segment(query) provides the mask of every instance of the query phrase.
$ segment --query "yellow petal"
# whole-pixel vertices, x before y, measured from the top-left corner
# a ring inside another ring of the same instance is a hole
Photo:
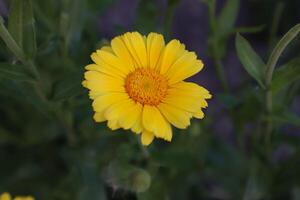
[[[30,196],[20,197],[22,196],[18,196],[13,199],[15,200],[34,200],[34,198]]]
[[[131,39],[133,39],[132,37],[132,33],[127,33],[122,36],[121,37],[126,46],[129,51],[131,56],[132,56],[133,60],[134,60],[135,66],[137,69],[139,66],[143,66],[143,63],[141,59],[140,61],[139,55],[136,49],[135,50],[134,42],[136,42]]]
[[[142,132],[141,141],[144,146],[147,146],[152,143],[153,139],[154,139],[154,137],[153,133],[146,131],[144,131]]]
[[[107,109],[112,105],[117,103],[121,101],[124,101],[129,99],[128,95],[125,93],[108,93],[104,95],[102,95],[98,97],[94,100],[92,105],[95,112],[103,112]]]
[[[110,107],[105,113],[105,117],[109,120],[117,120],[119,125],[123,128],[126,129],[130,129],[136,122],[140,116],[140,114],[142,111],[142,105],[138,103],[136,103],[130,99],[127,100],[123,101],[122,101]]]
[[[106,63],[110,65],[116,69],[117,70],[121,72],[122,72],[122,74],[126,75],[130,73],[132,69],[132,66],[129,64],[125,62],[124,62],[119,58],[113,54],[109,53],[106,51],[101,50],[97,50],[97,55]]]
[[[111,41],[111,45],[113,50],[117,56],[123,60],[128,63],[128,65],[131,69],[132,72],[134,69],[134,64],[133,59],[131,55],[121,37],[116,37]]]
[[[142,118],[142,111],[137,118],[136,122],[134,124],[131,128],[131,129],[134,133],[139,134],[141,133],[143,129]]]
[[[111,130],[117,130],[117,129],[121,128],[119,125],[117,120],[108,120],[107,125]]]
[[[133,32],[132,34],[131,32],[131,37],[132,45],[135,50],[140,61],[142,65],[142,67],[147,67],[148,65],[148,61],[146,47],[145,42],[142,35],[137,32]]]
[[[82,82],[82,86],[86,88],[87,88],[87,81],[85,80],[83,81]]]
[[[181,55],[184,52],[185,46],[182,44],[177,40],[171,40],[166,46],[164,49],[164,50],[159,62],[159,69],[162,74],[165,74],[174,63]]]
[[[203,87],[191,82],[186,82],[182,81],[175,84],[171,85],[169,90],[168,91],[169,94],[179,95],[184,96],[201,98],[208,99],[209,99],[213,96],[209,93],[210,92]]]
[[[167,104],[163,103],[160,103],[158,107],[161,112],[168,121],[176,127],[182,129],[183,129],[187,128],[190,124],[190,119],[192,116],[192,114],[183,110]]]
[[[163,36],[160,34],[154,33],[150,33],[147,38],[147,47],[148,59],[149,67],[155,69],[158,63],[158,61],[159,59],[165,46],[165,42]]]
[[[132,106],[127,108],[127,112],[124,113],[123,119],[120,119],[120,123],[124,129],[135,128],[136,128],[136,124],[140,121],[141,117],[142,109],[142,105],[139,103],[137,103],[133,102]]]
[[[195,112],[201,108],[203,108],[207,106],[207,102],[203,99],[190,98],[182,96],[176,96],[168,95],[164,98],[163,102],[166,104],[182,109],[187,112]]]
[[[102,73],[95,71],[89,71],[85,72],[85,77],[86,81],[84,83],[86,88],[103,94],[109,92],[125,92],[124,81]]]
[[[205,99],[210,98],[211,98],[211,96],[208,91],[204,88],[194,83],[182,82],[172,85],[168,92],[167,96],[163,99],[163,102],[168,105],[185,111],[190,113],[193,116],[201,120],[204,116],[204,114],[201,108],[205,108],[207,107],[207,103]]]
[[[167,74],[166,75],[168,79],[170,84],[173,84],[181,81],[197,73],[203,68],[203,64],[202,61],[197,60],[197,56],[194,52],[190,52],[186,51],[170,68]]]
[[[95,99],[104,94],[101,92],[91,91],[90,89],[89,94],[89,98],[94,100]]]
[[[92,53],[91,55],[91,59],[97,64],[91,64],[86,66],[85,68],[88,70],[94,71],[98,71],[105,74],[118,78],[123,79],[127,76],[127,74],[120,71],[118,69],[111,65],[107,63],[102,59],[101,59],[97,53]]]
[[[4,193],[0,196],[0,200],[11,200],[11,197],[9,193]]]
[[[151,106],[145,105],[143,109],[143,125],[147,131],[153,132],[154,135],[159,138],[162,138],[168,141],[171,141],[172,136],[172,132],[170,124],[167,122],[160,112],[155,106]]]
[[[113,47],[108,46],[104,46],[99,50],[102,50],[112,54],[116,54],[115,53],[112,48]]]
[[[199,111],[194,113],[193,116],[194,117],[198,119],[203,119],[204,117],[204,112],[203,114],[202,110]]]
[[[96,112],[93,117],[96,122],[102,122],[106,121],[106,117],[105,119],[104,114],[103,112]]]

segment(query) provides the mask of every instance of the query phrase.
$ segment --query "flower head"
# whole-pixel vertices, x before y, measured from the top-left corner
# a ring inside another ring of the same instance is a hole
[[[34,198],[30,196],[16,196],[16,197],[12,199],[14,200],[34,200]],[[4,194],[0,195],[0,200],[12,200],[11,195],[8,193],[2,193]]]
[[[151,33],[147,36],[143,36],[136,32],[131,32],[114,38],[111,42],[111,46],[105,46],[93,53],[91,57],[95,64],[86,65],[85,79],[82,84],[89,89],[89,96],[93,100],[94,118],[95,122],[102,122],[107,121],[107,125],[113,130],[121,128],[125,129],[129,129],[138,134],[141,134],[141,140],[143,145],[148,145],[153,141],[154,137],[163,139],[169,141],[172,139],[172,131],[171,124],[177,128],[184,129],[190,125],[190,119],[193,117],[201,119],[205,116],[201,108],[207,107],[206,99],[212,98],[210,93],[204,88],[194,83],[183,81],[187,78],[199,72],[203,67],[202,61],[198,59],[195,53],[186,50],[184,45],[177,40],[172,40],[166,44],[162,35],[155,33]]]

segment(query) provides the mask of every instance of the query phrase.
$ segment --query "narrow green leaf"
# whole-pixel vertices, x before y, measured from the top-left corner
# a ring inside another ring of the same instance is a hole
[[[36,40],[35,25],[35,21],[33,13],[33,9],[32,0],[23,0],[23,24],[23,46],[25,54],[30,58],[34,58],[36,54],[37,48]]]
[[[23,46],[23,5],[24,0],[11,0],[10,7],[9,17],[8,24],[8,29],[10,33],[18,45],[22,48]]]
[[[229,35],[231,33],[238,14],[239,6],[239,0],[227,0],[227,1],[222,10],[218,18],[217,24],[218,24],[217,28],[218,30],[218,34],[222,36],[220,37],[225,37]]]
[[[233,30],[233,33],[236,33],[237,32],[241,34],[242,33],[257,33],[262,31],[263,29],[264,31],[265,25],[258,25],[258,26],[242,27],[238,27],[234,29],[236,30]]]
[[[26,66],[22,65],[14,65],[7,63],[0,63],[0,77],[13,80],[22,81],[34,81],[34,80],[28,71]]]
[[[16,42],[24,51],[25,55],[26,55],[31,58],[35,57],[36,51],[36,41],[35,30],[34,21],[33,10],[32,1],[30,0],[12,0],[10,10],[8,29],[10,33]]]
[[[273,78],[272,85],[272,90],[275,92],[288,85],[294,81],[299,80],[300,80],[300,58],[298,57],[280,67],[276,70],[275,71]]]
[[[272,81],[273,75],[274,70],[276,66],[278,60],[281,55],[290,42],[300,33],[300,23],[290,29],[280,40],[275,47],[270,56],[267,63],[266,74],[266,85],[269,86],[270,86]]]
[[[6,28],[4,24],[4,21],[2,17],[0,15],[0,35],[3,40],[8,48],[12,51],[18,60],[23,61],[21,62],[26,63],[26,59],[24,53],[20,47],[16,42],[9,32]]]
[[[250,76],[252,76],[259,84],[262,88],[265,88],[263,81],[264,72],[265,68],[265,64],[263,61],[256,53],[245,38],[243,38],[240,34],[236,34],[236,41],[235,43],[238,56],[243,66]]]

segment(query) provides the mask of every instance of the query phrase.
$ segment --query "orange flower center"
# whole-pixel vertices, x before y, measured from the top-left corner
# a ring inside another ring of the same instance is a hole
[[[125,86],[127,92],[131,98],[135,101],[140,103],[144,105],[151,105],[155,106],[159,104],[164,97],[165,97],[167,93],[168,85],[167,80],[160,74],[156,71],[148,68],[140,68],[131,73],[126,77]]]

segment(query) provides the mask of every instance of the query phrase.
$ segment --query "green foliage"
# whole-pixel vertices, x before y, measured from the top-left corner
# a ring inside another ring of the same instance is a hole
[[[300,127],[300,117],[289,111],[283,111],[275,113],[273,117],[274,121],[284,124],[292,124],[292,125]]]
[[[263,81],[264,76],[264,72],[266,68],[265,64],[252,48],[246,39],[241,36],[242,35],[237,34],[235,43],[237,51],[238,56],[244,68],[249,74],[253,78],[259,83],[262,88],[264,88],[264,79]]]
[[[4,21],[2,17],[0,15],[0,35],[6,45],[11,52],[14,53],[17,58],[18,59],[23,62],[24,62],[25,64],[26,60],[24,53],[20,47],[13,38],[8,31],[4,25]]]
[[[10,14],[9,18],[8,29],[10,33],[18,45],[23,49],[25,53],[29,58],[33,58],[35,56],[36,52],[36,42],[35,29],[34,22],[35,24],[33,13],[33,8],[32,1],[30,0],[13,0],[11,1],[10,10]]]
[[[209,42],[209,53],[213,58],[217,59],[221,59],[225,56],[227,45],[228,40],[230,36],[234,31],[234,27],[237,17],[239,9],[239,0],[227,0],[225,4],[221,10],[219,15],[217,17],[215,14],[216,5],[216,1],[214,0],[207,0],[209,1],[205,1],[208,7],[209,14],[209,18],[210,32],[208,40]]]
[[[225,42],[226,40],[226,38],[231,34],[235,24],[235,20],[236,21],[239,9],[239,0],[227,0],[226,3],[222,9],[221,12],[218,17],[217,22],[217,32],[220,38],[225,38]]]
[[[10,5],[10,12],[8,29],[10,33],[15,40],[17,44],[21,47],[23,46],[23,1],[19,0],[13,0]]]
[[[31,82],[34,81],[33,76],[32,78],[29,71],[28,73],[28,70],[26,66],[20,65],[15,65],[7,63],[0,63],[0,75],[2,78],[19,81],[27,81]]]
[[[74,73],[71,73],[67,75],[61,80],[57,81],[54,85],[53,89],[53,93],[52,100],[56,101],[61,100],[65,100],[78,96],[78,95],[83,93],[83,88],[81,85],[81,78],[80,76],[82,73],[79,74],[78,72]]]
[[[295,81],[300,80],[300,58],[298,57],[281,66],[276,70],[275,70],[273,79],[272,84],[272,90],[275,92],[283,88],[284,87],[289,85]]]

